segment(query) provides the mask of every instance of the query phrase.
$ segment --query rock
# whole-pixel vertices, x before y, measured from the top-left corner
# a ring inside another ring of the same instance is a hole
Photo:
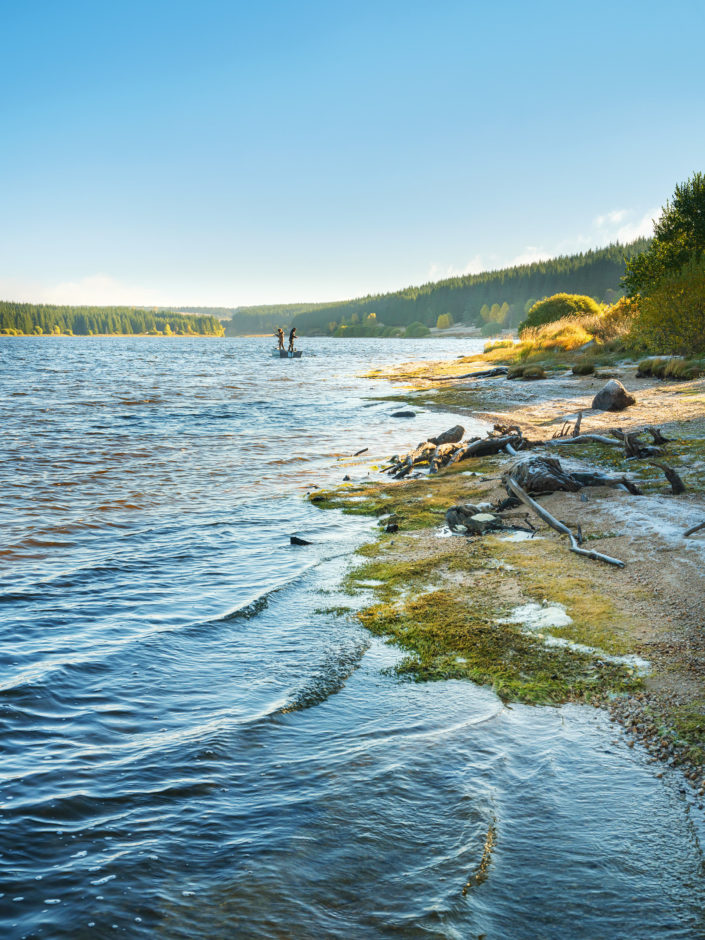
[[[465,532],[472,534],[481,534],[492,529],[502,527],[502,522],[499,517],[491,513],[481,512],[477,506],[470,504],[459,504],[449,509],[446,514],[446,522],[452,531]]]
[[[489,513],[478,513],[469,518],[467,523],[468,531],[477,534],[482,534],[494,528],[502,527],[501,519]]]
[[[477,506],[470,504],[460,504],[450,508],[446,513],[446,522],[451,530],[455,530],[462,525],[466,530],[467,526],[466,520],[472,516],[477,514],[479,510]]]
[[[428,438],[429,442],[438,446],[448,444],[456,443],[461,441],[466,430],[461,425],[456,425],[438,436]]]
[[[385,533],[396,533],[399,529],[398,523],[388,523],[385,528]]]
[[[343,482],[349,482],[351,479],[349,475],[345,475],[343,478]]]
[[[613,411],[621,411],[636,403],[636,399],[632,396],[618,380],[612,379],[595,395],[591,407],[596,410]]]
[[[300,546],[308,546],[312,544],[312,543],[299,537],[295,535],[290,535],[290,544]]]
[[[415,412],[408,410],[403,410],[401,411],[395,412],[391,414],[391,417],[400,418],[412,418],[416,416]]]

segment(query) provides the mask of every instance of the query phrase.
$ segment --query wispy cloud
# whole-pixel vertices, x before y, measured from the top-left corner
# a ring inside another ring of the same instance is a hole
[[[508,266],[516,266],[525,265],[544,260],[554,256],[553,252],[537,246],[527,246],[524,250],[508,261]]]
[[[653,220],[660,215],[660,208],[653,208],[644,213],[642,217],[637,217],[634,211],[625,209],[613,210],[602,215],[598,215],[594,220],[594,227],[598,238],[602,241],[611,241],[629,242],[641,237],[650,237],[653,233]]]
[[[436,263],[431,264],[428,271],[428,281],[434,281],[478,273],[487,270],[488,260],[479,254],[475,254],[464,266],[447,265],[443,265]]]
[[[626,218],[628,214],[628,210],[623,209],[613,210],[603,215],[596,216],[595,225],[600,228],[610,225],[613,226],[618,224]]]
[[[109,275],[98,273],[71,281],[66,281],[51,285],[5,278],[0,278],[0,298],[14,301],[57,304],[80,305],[156,305],[165,303],[153,289],[124,283]]]

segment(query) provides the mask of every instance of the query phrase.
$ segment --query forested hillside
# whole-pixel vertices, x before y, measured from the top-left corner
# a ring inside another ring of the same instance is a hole
[[[188,315],[167,311],[155,312],[133,307],[102,307],[41,305],[0,301],[0,334],[23,335],[59,335],[138,334],[161,335],[223,335],[223,328],[218,318],[211,316]]]
[[[404,327],[416,322],[435,327],[439,317],[450,315],[450,321],[481,325],[516,326],[536,299],[560,292],[587,294],[599,301],[614,300],[621,294],[620,280],[624,273],[626,260],[645,250],[649,243],[645,238],[626,245],[614,244],[604,248],[536,263],[460,277],[404,289],[393,293],[372,295],[352,300],[328,303],[277,305],[233,308],[231,320],[225,322],[226,335],[271,331],[278,326],[296,325],[300,333],[340,333],[341,326],[357,326],[356,333],[370,314],[375,313],[376,328]]]

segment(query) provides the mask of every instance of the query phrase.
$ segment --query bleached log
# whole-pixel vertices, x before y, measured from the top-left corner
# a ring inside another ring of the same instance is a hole
[[[528,506],[545,522],[551,527],[560,533],[568,536],[570,543],[570,550],[577,554],[621,568],[625,565],[623,561],[595,551],[584,549],[579,546],[575,537],[569,528],[554,517],[527,494],[518,483],[510,475],[507,479],[506,484],[513,494]]]
[[[570,437],[555,439],[550,439],[545,442],[546,445],[567,445],[583,443],[599,443],[611,446],[621,446],[623,442],[620,440],[613,439],[602,435],[594,434],[582,434],[575,437]]]

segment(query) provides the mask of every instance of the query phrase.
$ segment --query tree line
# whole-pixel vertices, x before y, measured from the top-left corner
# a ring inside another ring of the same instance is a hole
[[[0,334],[11,335],[138,335],[143,334],[152,335],[223,336],[224,330],[218,318],[211,315],[204,316],[167,311],[155,311],[130,307],[69,306],[41,305],[0,301]]]
[[[370,313],[375,313],[377,324],[390,328],[420,323],[430,327],[436,326],[439,317],[449,316],[452,322],[486,326],[486,333],[499,326],[516,326],[536,299],[562,292],[586,294],[599,301],[614,301],[623,293],[620,284],[627,261],[644,251],[650,240],[640,239],[628,244],[615,243],[603,248],[534,263],[434,282],[389,293],[330,303],[270,305],[232,308],[230,319],[224,321],[226,335],[273,331],[278,326],[293,324],[301,334],[335,334],[342,325],[363,324]]]

